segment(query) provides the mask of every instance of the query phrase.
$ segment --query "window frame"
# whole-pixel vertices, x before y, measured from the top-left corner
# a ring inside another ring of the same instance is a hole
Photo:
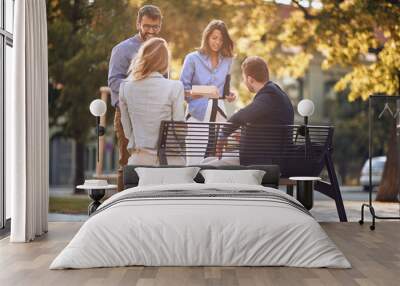
[[[9,231],[10,226],[10,222],[6,216],[6,201],[5,178],[5,125],[6,127],[5,120],[5,100],[6,84],[5,80],[6,72],[6,50],[7,46],[13,48],[13,34],[6,30],[6,17],[5,13],[6,7],[6,0],[0,0],[0,11],[1,15],[0,28],[0,96],[0,163],[0,236],[5,233]],[[15,13],[15,0],[11,0],[13,7],[13,13]],[[14,15],[12,15],[12,16],[14,20]]]

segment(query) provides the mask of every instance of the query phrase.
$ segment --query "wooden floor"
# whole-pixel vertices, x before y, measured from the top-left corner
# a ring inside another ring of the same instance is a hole
[[[59,222],[50,224],[49,233],[42,238],[28,244],[10,244],[7,238],[0,241],[0,286],[35,285],[66,285],[70,286],[91,285],[165,285],[169,286],[188,285],[312,285],[380,285],[385,286],[400,285],[400,222],[378,222],[377,229],[373,232],[369,230],[368,225],[361,226],[356,223],[322,223],[323,228],[343,252],[352,264],[353,268],[348,270],[328,269],[311,269],[280,267],[134,267],[79,270],[48,270],[49,264],[79,229],[82,223]]]

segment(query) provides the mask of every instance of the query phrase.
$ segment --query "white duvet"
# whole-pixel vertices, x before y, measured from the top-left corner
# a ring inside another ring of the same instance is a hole
[[[296,202],[293,198],[276,189],[250,185],[214,184],[181,184],[174,185],[135,187],[117,194],[105,201],[99,208],[103,210],[89,218],[72,240],[51,264],[49,269],[105,267],[136,265],[157,266],[278,266],[351,268],[350,264],[313,217],[288,204],[254,198],[218,198],[206,197],[158,198],[118,201],[122,197],[126,197],[135,192],[179,190],[192,190],[205,191],[211,188],[222,191],[261,190]]]

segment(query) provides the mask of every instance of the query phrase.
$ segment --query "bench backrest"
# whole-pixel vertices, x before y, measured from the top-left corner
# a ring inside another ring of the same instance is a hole
[[[276,164],[280,166],[283,177],[295,175],[309,175],[316,176],[322,171],[324,164],[324,156],[332,150],[333,126],[295,125],[286,126],[278,125],[245,125],[236,129],[229,123],[204,123],[163,121],[161,125],[158,146],[158,156],[162,165],[167,165],[167,158],[176,156],[187,157],[205,157],[215,156],[217,143],[224,131],[228,130],[233,131],[228,138],[222,157],[240,157],[240,165],[259,165]]]

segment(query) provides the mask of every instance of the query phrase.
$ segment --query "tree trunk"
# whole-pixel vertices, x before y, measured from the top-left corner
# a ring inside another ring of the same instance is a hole
[[[387,158],[383,173],[382,178],[376,198],[377,201],[392,202],[397,202],[400,188],[400,178],[399,153],[397,144],[396,127],[396,120],[392,120],[390,130],[389,146],[388,147]]]
[[[74,184],[75,186],[83,184],[85,179],[84,168],[84,156],[85,144],[81,142],[77,141],[76,142],[75,162],[75,173]],[[75,192],[79,192],[79,190],[75,188]]]

